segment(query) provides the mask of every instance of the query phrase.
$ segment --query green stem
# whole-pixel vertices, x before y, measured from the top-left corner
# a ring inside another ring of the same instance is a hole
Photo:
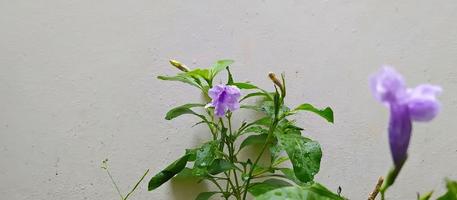
[[[232,130],[231,115],[231,113],[230,113],[227,118],[228,120],[229,130],[230,140],[227,142],[230,144],[227,144],[229,148],[229,155],[232,163],[235,163],[236,159],[236,155],[234,155],[234,146],[233,141],[235,141],[235,138],[231,138],[234,137]],[[240,199],[240,195],[239,186],[238,176],[236,172],[236,169],[233,169],[233,173],[234,175],[236,188],[235,193],[237,195],[235,195],[237,199]]]
[[[250,170],[248,174],[248,179],[247,179],[245,187],[246,187],[244,191],[242,200],[245,200],[247,195],[249,185],[252,178],[252,175],[253,171],[258,163],[267,147],[270,140],[276,128],[278,122],[276,116],[271,126],[270,127],[268,135],[266,140],[262,147],[261,151],[257,157]]]
[[[129,193],[125,196],[124,200],[128,200],[126,199],[135,191],[138,186],[142,181],[148,173],[149,171],[149,169],[148,169],[141,178],[135,185]]]
[[[121,199],[122,200],[124,200],[124,198],[120,190],[112,176],[107,167],[107,166],[103,169],[105,169],[111,181],[119,195]]]

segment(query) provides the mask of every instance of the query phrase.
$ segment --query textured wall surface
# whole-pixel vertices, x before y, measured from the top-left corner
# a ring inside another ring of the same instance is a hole
[[[200,101],[197,91],[184,85],[156,80],[156,75],[176,73],[167,63],[168,58],[175,58],[191,66],[210,66],[216,59],[229,58],[236,60],[232,68],[239,81],[250,80],[265,88],[273,88],[266,76],[267,71],[285,72],[288,79],[289,92],[288,103],[293,105],[303,102],[334,107],[336,123],[331,126],[313,115],[301,114],[297,117],[298,123],[307,128],[306,134],[320,142],[324,152],[321,171],[316,179],[334,190],[341,185],[343,194],[352,199],[365,199],[380,175],[384,175],[391,163],[386,134],[388,111],[370,96],[366,78],[383,64],[393,64],[404,74],[410,86],[426,81],[444,86],[445,92],[441,97],[444,109],[439,117],[432,123],[415,125],[409,159],[394,188],[388,192],[391,199],[414,199],[417,192],[424,192],[432,189],[443,192],[443,177],[457,178],[457,78],[457,0],[431,1],[380,1],[372,0],[350,1],[275,1],[269,0],[237,1],[79,0],[8,1],[0,0],[0,199],[20,200],[55,199],[79,200],[84,199],[117,199],[116,194],[100,164],[103,159],[109,158],[111,171],[123,191],[127,190],[148,167],[154,174],[183,153],[183,149],[192,147],[210,137],[203,127],[189,128],[196,120],[189,115],[172,121],[164,121],[164,115],[168,109],[188,101]],[[198,191],[190,187],[195,185],[174,181],[153,192],[147,192],[145,182],[132,199],[178,200],[191,199]],[[238,113],[238,119],[248,118],[250,113]],[[198,185],[198,190],[204,189],[205,185]]]

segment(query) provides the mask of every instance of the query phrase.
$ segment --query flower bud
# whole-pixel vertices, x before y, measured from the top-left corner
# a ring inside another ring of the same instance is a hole
[[[180,70],[184,72],[186,72],[190,71],[188,67],[185,65],[176,60],[170,59],[169,61],[171,65],[172,65]]]
[[[281,82],[276,76],[273,72],[269,72],[268,77],[269,75],[269,77],[273,82],[274,84],[278,86],[281,90],[283,90],[283,86]]]

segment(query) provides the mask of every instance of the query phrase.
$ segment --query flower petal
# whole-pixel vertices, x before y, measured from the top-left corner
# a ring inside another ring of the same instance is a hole
[[[422,84],[413,89],[408,90],[408,98],[407,103],[411,117],[415,121],[424,122],[429,121],[436,117],[440,110],[440,103],[435,96],[440,95],[442,91],[441,87],[428,84]]]
[[[406,160],[407,156],[407,151],[411,135],[412,128],[412,124],[409,113],[409,110],[407,106],[398,104],[391,104],[390,109],[391,113],[389,127],[388,129],[389,133],[389,141],[392,157],[395,165],[399,166]]]
[[[399,100],[405,96],[406,92],[405,82],[401,74],[400,74],[393,68],[389,66],[385,66],[379,71],[370,77],[370,85],[372,92],[376,99],[377,99],[381,102],[386,103],[390,103],[395,102]]]

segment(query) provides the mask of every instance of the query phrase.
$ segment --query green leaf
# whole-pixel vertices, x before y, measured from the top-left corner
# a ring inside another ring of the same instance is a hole
[[[268,135],[269,134],[262,134],[258,135],[251,135],[244,140],[241,144],[239,148],[240,148],[240,150],[247,146],[252,145],[260,145],[265,143],[267,139]]]
[[[190,155],[186,154],[168,166],[163,170],[150,179],[148,186],[149,191],[153,190],[157,188],[161,185],[166,182],[178,173],[182,171],[185,167],[187,163],[189,156]]]
[[[212,66],[211,71],[210,79],[212,79],[221,71],[225,69],[235,61],[232,60],[220,60],[218,61]]]
[[[201,145],[203,146],[196,150],[196,159],[194,163],[193,172],[195,176],[205,176],[208,172],[208,167],[212,165],[214,160],[218,157],[217,156],[218,145],[217,141],[212,141]]]
[[[209,173],[213,175],[214,175],[230,170],[235,169],[236,167],[234,164],[226,160],[220,159],[216,159],[208,169]]]
[[[210,80],[211,76],[210,78],[210,70],[206,69],[198,69],[198,68],[191,71],[185,73],[190,76],[199,79],[197,78],[202,78],[206,80]]]
[[[422,195],[419,195],[419,193],[417,194],[418,196],[418,200],[429,200],[431,197],[433,193],[433,191],[429,191],[431,192],[428,192]]]
[[[294,169],[295,175],[300,181],[304,182],[308,182],[313,180],[315,174],[319,171],[322,154],[320,146],[318,143],[307,138],[302,137],[301,135],[291,134],[277,134],[280,147],[286,151],[292,164]]]
[[[291,112],[289,113],[292,114],[293,114],[298,111],[302,110],[309,111],[315,113],[324,118],[329,122],[333,123],[334,122],[334,118],[332,109],[329,107],[324,108],[326,109],[319,109],[314,107],[313,105],[305,103],[300,105]]]
[[[252,84],[248,83],[238,82],[239,83],[234,83],[232,84],[240,89],[259,89],[258,87]]]
[[[228,78],[226,79],[228,79],[227,84],[228,85],[233,85],[234,83],[233,77],[229,68],[230,67],[225,68],[227,69]]]
[[[243,130],[242,134],[251,133],[267,134],[268,132],[268,130],[260,126],[251,126]]]
[[[437,200],[457,200],[457,183],[456,181],[446,180],[447,189],[448,189],[447,193],[444,195],[438,198]]]
[[[182,73],[175,76],[158,76],[157,78],[161,80],[173,81],[177,81],[189,84],[190,85],[200,88],[200,85],[199,87],[198,82],[191,77],[185,74],[186,73]]]
[[[267,192],[255,198],[257,200],[344,200],[343,198],[333,193],[318,183],[314,183],[314,184],[309,186],[303,187],[296,186],[288,187],[284,187]]]
[[[197,196],[195,200],[207,200],[212,196],[215,194],[220,193],[218,192],[203,192],[201,193]]]
[[[173,178],[175,179],[184,179],[199,178],[199,177],[193,175],[192,170],[192,169],[186,167]],[[189,160],[188,161],[189,163]]]
[[[266,94],[263,92],[253,92],[255,93],[250,93],[245,96],[244,97],[240,99],[240,102],[244,101],[244,100],[252,97],[261,96],[268,97],[268,94]]]
[[[197,107],[202,107],[205,105],[203,104],[186,104],[174,108],[167,112],[165,119],[168,120],[174,119],[175,118],[184,114],[192,114],[197,116],[205,120],[206,118],[202,115],[200,115],[191,110],[190,108]]]
[[[248,192],[252,194],[254,196],[258,196],[275,189],[283,187],[291,186],[291,184],[285,181],[278,179],[268,179],[264,181],[259,183],[253,183],[252,186],[249,187]]]
[[[286,177],[286,178],[292,181],[298,185],[303,185],[305,184],[296,177],[293,169],[285,168],[281,168],[279,169]]]

